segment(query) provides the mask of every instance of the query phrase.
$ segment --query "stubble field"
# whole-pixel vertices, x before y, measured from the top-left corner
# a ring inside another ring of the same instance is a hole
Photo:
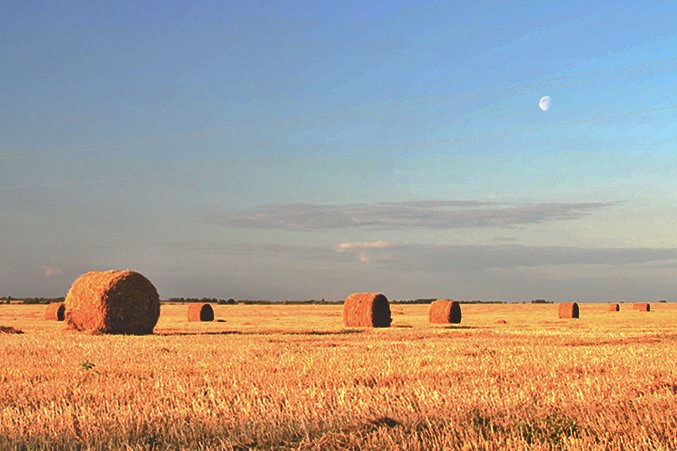
[[[388,329],[347,329],[342,326],[341,305],[215,305],[216,323],[187,323],[187,305],[164,305],[154,336],[94,336],[64,330],[64,323],[43,321],[44,306],[0,305],[0,325],[21,328],[23,335],[0,334],[0,449],[537,449],[677,449],[677,304],[655,304],[650,312],[633,311],[631,304],[621,304],[621,312],[606,312],[606,304],[581,304],[581,319],[558,320],[557,305],[463,305],[463,324],[450,326],[428,325],[428,305],[391,305],[394,326]]]

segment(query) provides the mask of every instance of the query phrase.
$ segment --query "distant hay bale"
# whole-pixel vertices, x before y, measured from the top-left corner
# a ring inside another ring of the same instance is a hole
[[[66,321],[70,329],[98,333],[131,334],[139,335],[152,333],[160,314],[160,301],[156,289],[148,279],[136,272],[111,270],[106,272],[92,271],[81,276],[74,282],[69,291],[65,301],[66,313]]]
[[[620,310],[620,307],[618,303],[610,303],[608,307],[609,312],[610,311],[614,311],[615,312]]]
[[[191,304],[188,309],[188,322],[207,322],[214,321],[214,312],[212,306],[209,304]]]
[[[391,314],[389,304],[386,296],[380,293],[356,293],[349,296],[344,303],[343,315],[344,325],[348,327],[390,327],[391,323]]]
[[[507,324],[507,321],[502,319],[501,319],[497,321],[497,324]]]
[[[650,310],[650,304],[648,303],[634,303],[633,305],[633,309],[635,310],[649,312]]]
[[[431,303],[429,310],[429,323],[446,324],[456,324],[461,323],[461,318],[462,318],[460,305],[458,301],[448,300],[438,300]]]
[[[49,303],[45,311],[45,320],[56,321],[65,321],[65,303]]]
[[[569,302],[567,303],[561,303],[559,306],[559,318],[579,318],[579,305],[575,302]]]

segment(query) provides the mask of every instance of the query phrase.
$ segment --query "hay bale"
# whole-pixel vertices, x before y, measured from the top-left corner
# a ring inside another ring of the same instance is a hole
[[[191,304],[188,309],[188,322],[205,322],[214,321],[214,312],[212,306],[209,304]]]
[[[65,321],[65,303],[49,303],[45,311],[45,320],[56,321]]]
[[[65,300],[66,312],[66,321],[70,329],[99,333],[142,334],[151,334],[160,314],[160,305],[158,293],[150,281],[142,275],[133,271],[120,271],[113,270],[104,272],[92,271],[81,276],[72,285]]]
[[[634,303],[633,305],[633,309],[635,310],[649,312],[650,310],[650,304],[648,303]]]
[[[438,300],[431,303],[429,310],[429,323],[446,324],[456,324],[461,323],[461,308],[458,301],[448,300]]]
[[[618,303],[610,303],[607,310],[615,312],[620,310],[620,307]]]
[[[559,306],[559,318],[579,318],[579,305],[575,302],[569,302],[567,303],[561,303]]]
[[[343,315],[344,325],[348,327],[390,327],[391,321],[391,314],[389,304],[386,296],[380,293],[356,293],[349,296],[344,303]]]

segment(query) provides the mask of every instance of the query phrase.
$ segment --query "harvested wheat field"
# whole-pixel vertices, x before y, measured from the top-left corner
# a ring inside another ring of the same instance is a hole
[[[463,325],[431,326],[428,322],[428,305],[392,305],[392,327],[357,329],[342,326],[342,305],[214,305],[215,314],[226,322],[186,323],[186,305],[165,305],[153,334],[140,336],[82,334],[67,330],[64,323],[43,320],[44,306],[0,305],[0,324],[25,331],[23,335],[3,335],[0,339],[0,449],[422,449],[677,449],[677,304],[655,304],[650,316],[628,309],[609,316],[607,304],[581,304],[579,321],[558,320],[558,305],[463,305]]]

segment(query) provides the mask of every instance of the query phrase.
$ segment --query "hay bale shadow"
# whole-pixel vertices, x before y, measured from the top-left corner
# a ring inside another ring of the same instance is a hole
[[[24,334],[24,332],[20,330],[10,326],[0,326],[0,333],[7,334]]]
[[[325,336],[344,335],[365,333],[365,330],[352,330],[330,331],[283,331],[279,330],[261,331],[243,331],[239,330],[219,331],[164,331],[156,331],[155,335],[164,336],[187,336],[210,335],[243,335],[247,336],[254,335],[266,336],[268,335],[315,336]]]

